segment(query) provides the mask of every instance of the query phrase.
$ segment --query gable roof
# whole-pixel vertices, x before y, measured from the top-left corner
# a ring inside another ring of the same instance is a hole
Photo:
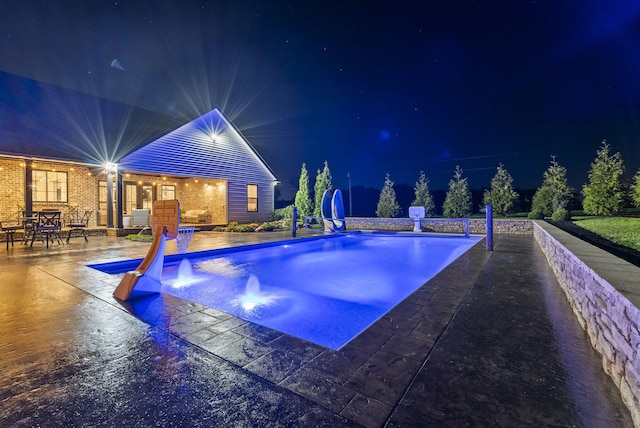
[[[217,108],[183,125],[121,159],[120,169],[142,173],[217,178],[244,176],[278,181],[274,173],[254,148]],[[257,166],[262,171],[256,171]]]
[[[175,120],[160,114],[114,101],[104,99],[7,73],[0,71],[0,154],[79,162],[100,165],[108,161],[117,162],[124,156],[181,124]]]

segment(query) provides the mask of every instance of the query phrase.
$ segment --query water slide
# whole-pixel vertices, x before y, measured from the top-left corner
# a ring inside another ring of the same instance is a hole
[[[331,190],[327,190],[323,193],[321,211],[322,216],[325,229],[324,230],[328,232],[342,231],[346,229],[346,226],[342,194],[340,190],[336,189],[332,195]]]
[[[151,294],[156,294],[160,292],[162,271],[164,263],[165,245],[167,239],[174,239],[178,236],[180,207],[178,200],[164,200],[155,202],[153,206],[152,228],[153,240],[150,248],[146,256],[135,270],[126,273],[112,295],[123,301]]]
[[[342,194],[340,189],[336,189],[333,194],[331,205],[332,209],[332,214],[334,227],[334,231],[342,231],[346,229],[345,215]]]
[[[321,208],[321,215],[323,219],[324,229],[325,232],[333,232],[333,223],[331,219],[332,218],[331,199],[332,198],[330,190],[325,190],[323,194]]]

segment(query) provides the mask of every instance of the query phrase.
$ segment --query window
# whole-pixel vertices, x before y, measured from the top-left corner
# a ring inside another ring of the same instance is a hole
[[[66,172],[61,172],[37,170],[32,170],[32,183],[33,185],[32,198],[34,202],[67,202],[68,181]]]
[[[125,183],[124,190],[124,203],[123,205],[124,213],[129,214],[133,212],[132,210],[138,207],[138,188],[137,184],[128,182],[129,183]]]
[[[159,199],[166,200],[172,200],[176,199],[175,194],[176,196],[176,186],[172,185],[162,185],[161,188],[161,198]]]
[[[151,212],[154,200],[154,186],[150,184],[142,184],[142,209],[147,209]]]
[[[247,187],[247,212],[258,212],[258,185],[248,184]]]

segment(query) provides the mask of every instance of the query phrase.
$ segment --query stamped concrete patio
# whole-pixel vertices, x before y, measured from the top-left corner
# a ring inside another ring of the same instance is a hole
[[[612,381],[603,373],[600,360],[576,321],[550,269],[532,236],[495,236],[494,252],[486,252],[481,242],[339,351],[334,351],[168,295],[159,295],[123,305],[111,296],[118,279],[86,267],[87,264],[143,257],[150,245],[112,237],[91,237],[89,243],[73,239],[69,245],[29,248],[18,244],[0,257],[0,426],[390,426],[534,426],[631,427],[632,421]],[[287,233],[241,234],[202,232],[195,234],[189,250],[209,249],[289,238]],[[175,243],[169,242],[166,251],[176,253]]]

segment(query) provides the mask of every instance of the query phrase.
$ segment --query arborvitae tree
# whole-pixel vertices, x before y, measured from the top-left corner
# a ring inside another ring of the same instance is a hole
[[[497,168],[497,172],[491,181],[491,188],[484,191],[484,204],[492,204],[494,213],[498,216],[505,216],[512,211],[515,202],[519,196],[517,192],[513,190],[513,180],[509,172],[504,168],[501,162]]]
[[[397,216],[400,212],[400,207],[396,199],[396,194],[393,188],[394,182],[390,180],[390,176],[387,172],[385,179],[384,185],[381,191],[377,206],[376,215],[382,218],[392,218]]]
[[[412,201],[412,206],[423,206],[425,209],[425,213],[426,217],[432,217],[434,212],[435,206],[432,195],[430,194],[428,186],[429,180],[423,171],[420,171],[420,175],[418,180],[415,184],[414,191],[415,189],[415,198],[413,202]]]
[[[624,172],[623,162],[620,153],[618,152],[611,156],[609,154],[610,146],[604,139],[599,149],[589,172],[589,183],[584,185],[582,192],[584,197],[583,204],[584,213],[591,215],[612,215],[619,212],[622,208],[624,199],[624,193],[622,185],[622,176]]]
[[[310,197],[309,188],[309,178],[305,162],[302,165],[298,189],[295,196],[295,205],[298,211],[298,214],[300,217],[312,215],[313,209],[312,201]]]
[[[315,203],[314,216],[320,217],[321,215],[322,197],[325,191],[332,189],[332,178],[330,170],[328,166],[328,162],[325,160],[323,170],[318,169],[316,178],[314,186],[314,195]]]
[[[538,212],[545,216],[551,216],[557,209],[566,209],[572,194],[572,189],[568,184],[566,176],[566,169],[558,164],[554,156],[551,156],[551,163],[547,170],[543,173],[543,183],[537,190],[532,200],[532,212]]]
[[[449,189],[446,195],[443,207],[443,213],[445,217],[458,218],[468,217],[472,211],[472,207],[471,192],[468,186],[467,178],[462,178],[463,170],[458,166],[456,166],[453,179],[449,183]]]
[[[635,207],[640,207],[640,170],[638,170],[634,176],[633,179],[633,183],[630,190],[631,194],[631,198]]]

